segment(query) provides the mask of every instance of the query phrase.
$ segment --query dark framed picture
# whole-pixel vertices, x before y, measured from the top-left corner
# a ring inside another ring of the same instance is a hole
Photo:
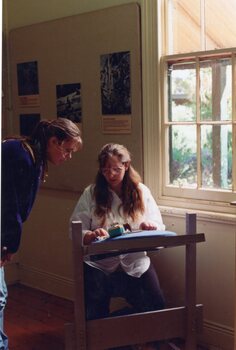
[[[26,62],[17,64],[17,71],[18,91],[18,95],[20,96],[33,95],[38,95],[39,93],[38,71],[38,66],[37,61],[33,61],[31,62]]]
[[[131,94],[130,71],[130,51],[124,52],[119,52],[101,55],[100,60],[101,89],[101,95],[102,115],[122,115],[131,114]]]
[[[73,83],[71,84],[67,84],[57,85],[56,88],[56,93],[57,101],[56,99],[57,109],[57,116],[62,118],[66,118],[76,123],[81,123],[82,119],[81,93],[81,84],[79,83]]]

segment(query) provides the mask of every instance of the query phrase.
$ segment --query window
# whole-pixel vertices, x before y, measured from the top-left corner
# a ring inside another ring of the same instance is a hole
[[[167,26],[165,31],[166,35],[166,54],[176,54],[188,52],[215,50],[233,47],[235,47],[236,28],[236,24],[235,20],[236,16],[236,0],[163,0],[163,4],[166,8],[165,18]]]
[[[163,91],[162,102],[162,129],[163,141],[162,164],[165,164],[163,171],[162,192],[164,196],[230,203],[229,202],[235,200],[236,189],[236,49],[231,47],[236,46],[236,0],[230,0],[226,2],[222,0],[166,0],[166,21],[163,28],[167,34],[163,51],[169,54],[162,56],[162,82],[161,91]]]

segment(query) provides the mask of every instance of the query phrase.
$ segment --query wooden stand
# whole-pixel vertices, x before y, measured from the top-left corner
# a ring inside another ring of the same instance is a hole
[[[81,222],[72,222],[73,257],[75,285],[75,299],[74,304],[75,320],[74,324],[66,324],[66,350],[102,350],[120,346],[143,343],[152,341],[173,339],[174,338],[181,338],[185,340],[185,350],[196,350],[196,336],[202,326],[202,305],[196,305],[196,244],[205,241],[204,233],[196,234],[196,214],[186,214],[186,234],[174,236],[165,236],[147,237],[140,239],[105,241],[98,244],[94,244],[87,246],[82,246],[82,226]],[[186,246],[185,291],[186,289],[185,305],[179,307],[149,312],[114,317],[110,317],[97,320],[86,321],[85,316],[84,289],[84,278],[83,263],[85,255],[93,255],[115,253],[124,253],[142,251],[155,251],[161,247],[165,248],[179,246]]]

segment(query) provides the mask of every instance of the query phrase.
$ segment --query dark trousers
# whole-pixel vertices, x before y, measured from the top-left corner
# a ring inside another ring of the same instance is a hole
[[[85,292],[86,314],[87,320],[101,318],[110,316],[109,306],[111,297],[123,297],[130,304],[131,308],[127,313],[134,313],[158,310],[165,308],[165,303],[162,291],[161,290],[157,274],[152,264],[150,266],[148,270],[139,278],[130,276],[121,270],[118,270],[108,275],[103,272],[102,271],[92,267],[85,263],[84,265],[85,281]]]

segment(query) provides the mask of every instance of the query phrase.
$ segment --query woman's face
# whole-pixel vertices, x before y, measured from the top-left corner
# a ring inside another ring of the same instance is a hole
[[[56,138],[58,137],[51,137],[48,142],[47,151],[47,158],[52,164],[57,165],[61,164],[67,160],[72,158],[72,153],[77,151],[78,149],[78,141],[75,139],[68,140],[61,142]]]
[[[128,166],[126,163],[122,163],[117,156],[113,156],[109,157],[105,164],[105,165],[101,170],[103,175],[106,179],[108,183],[110,188],[117,193],[119,193],[125,173],[125,172],[128,168]]]

